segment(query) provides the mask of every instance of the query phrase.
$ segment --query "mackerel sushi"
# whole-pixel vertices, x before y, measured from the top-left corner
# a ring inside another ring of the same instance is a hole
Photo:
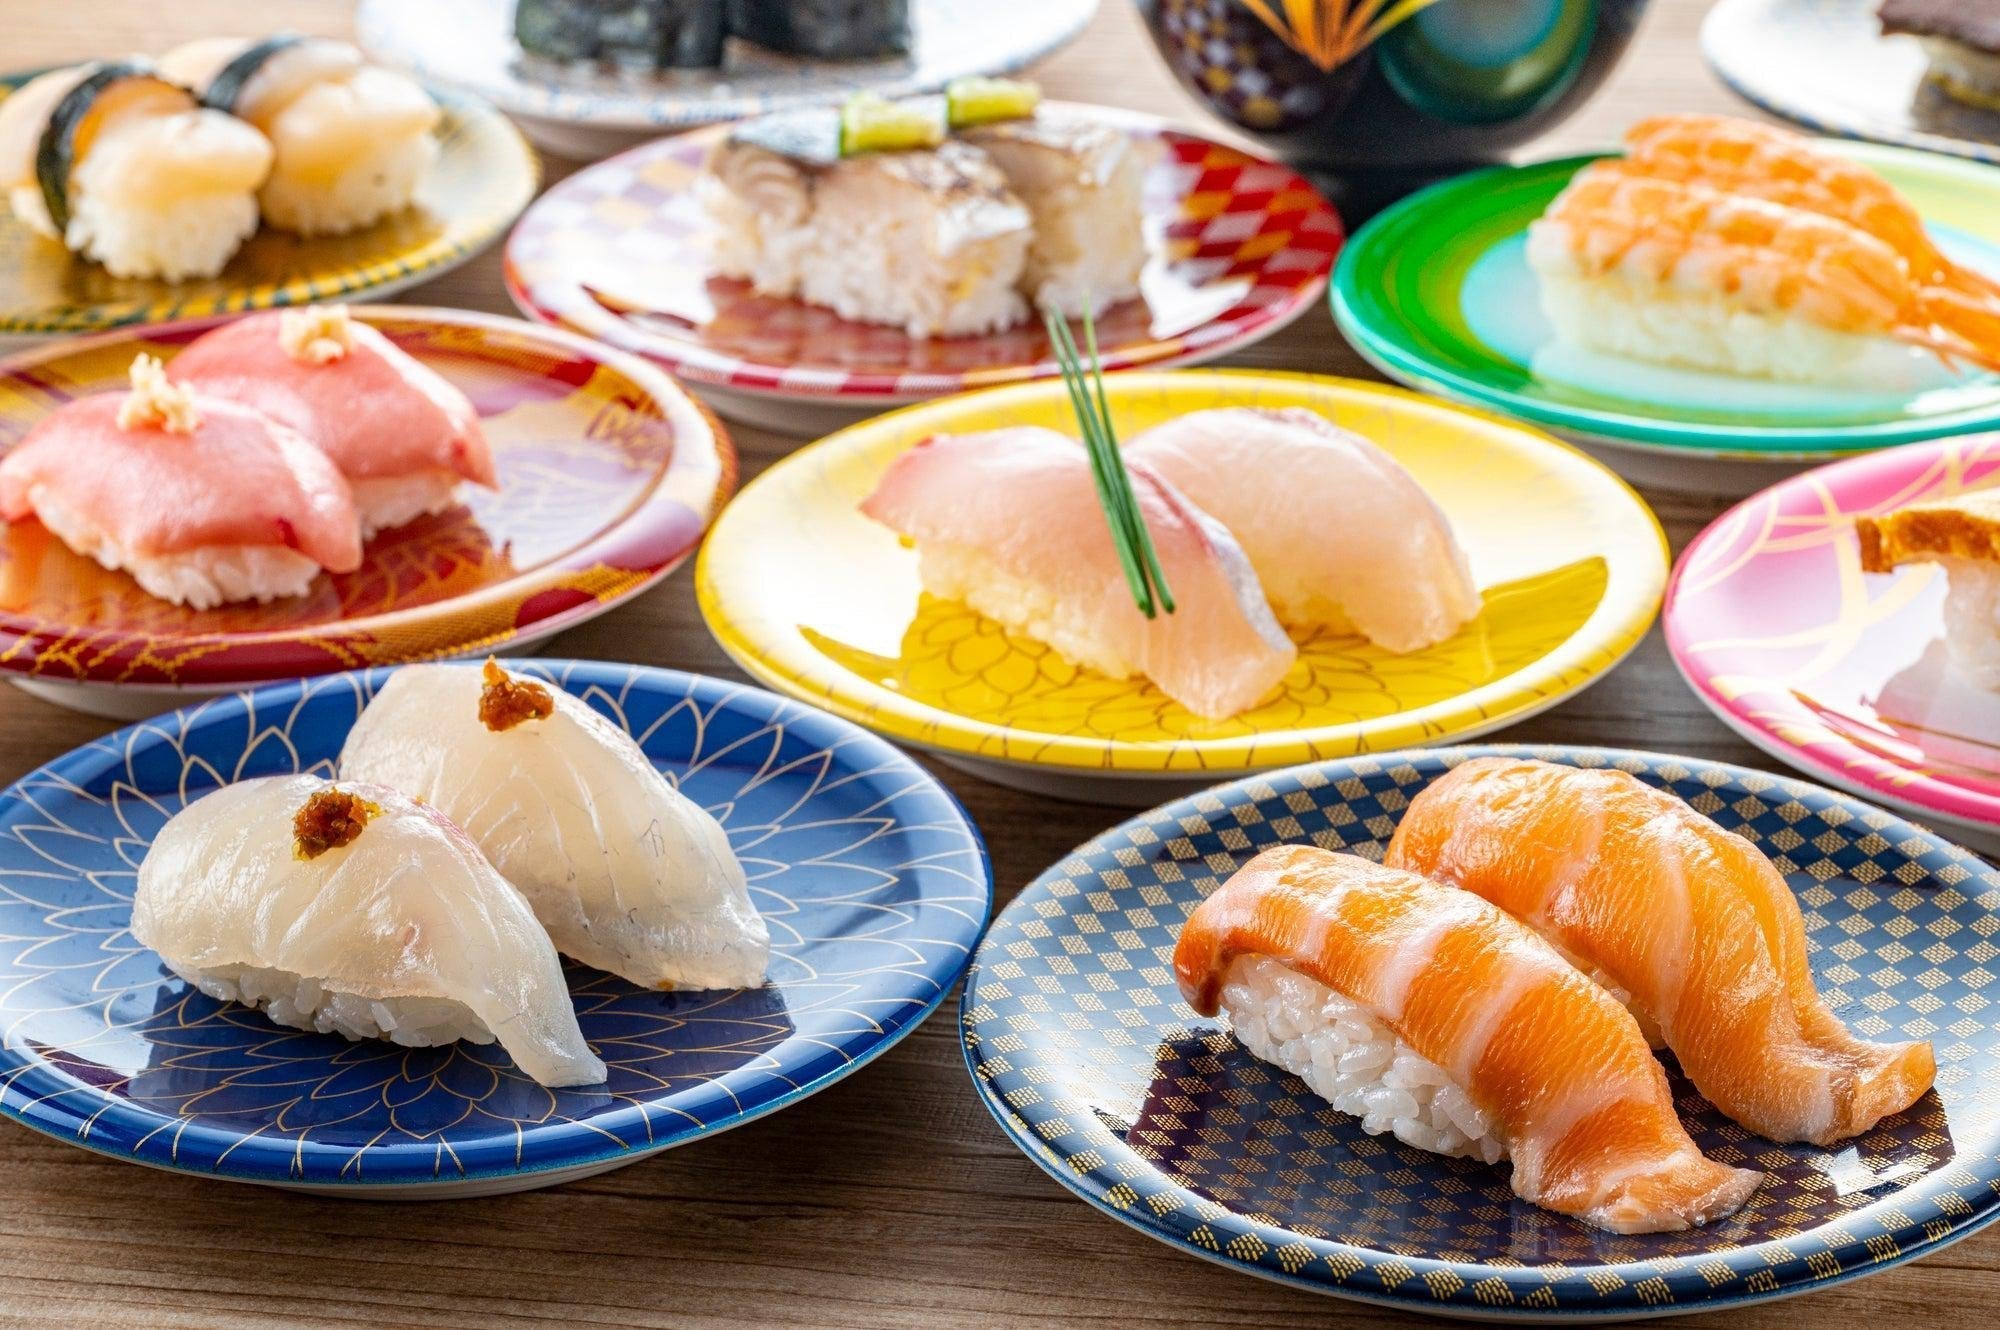
[[[440,151],[434,133],[442,113],[420,86],[398,73],[367,64],[356,47],[328,39],[281,35],[257,41],[229,38],[202,39],[182,45],[160,59],[163,74],[198,91],[207,106],[241,119],[266,135],[275,151],[274,165],[258,196],[264,220],[274,227],[305,235],[343,234],[359,229],[410,206]]]
[[[318,447],[351,484],[364,537],[455,505],[462,481],[492,489],[496,483],[495,461],[472,402],[451,383],[338,305],[272,311],[244,317],[202,335],[171,362],[170,377],[201,392],[238,401],[289,427]]]
[[[192,94],[138,60],[79,65],[42,74],[0,101],[0,184],[17,219],[119,277],[175,280],[215,276],[258,225],[257,192],[271,173],[273,150],[259,130],[220,111],[202,108]]]
[[[109,568],[126,570],[151,595],[199,610],[232,601],[261,601],[304,594],[322,569],[344,573],[360,566],[361,546],[351,489],[326,456],[294,431],[243,404],[190,391],[168,380],[156,359],[141,354],[133,363],[131,391],[99,394],[73,401],[44,419],[0,461],[0,521],[35,520],[73,550]]]

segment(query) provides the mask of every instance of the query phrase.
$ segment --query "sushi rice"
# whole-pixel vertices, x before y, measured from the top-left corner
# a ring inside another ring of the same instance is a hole
[[[429,470],[402,476],[359,478],[350,481],[364,541],[379,532],[401,526],[422,517],[449,510],[457,504],[459,478],[455,473],[442,470]]]
[[[2000,567],[1989,561],[1958,558],[1940,559],[1946,571],[1949,585],[1943,609],[1946,645],[1955,664],[1978,687],[2000,691],[2000,571]]]
[[[1406,1144],[1432,1153],[1472,1157],[1492,1164],[1508,1157],[1506,1146],[1493,1121],[1441,1067],[1417,1054],[1382,1021],[1334,990],[1268,957],[1247,954],[1232,962],[1221,991],[1221,1005],[1235,1035],[1251,1053],[1300,1077],[1312,1090],[1339,1111],[1357,1118],[1362,1129],[1371,1134],[1389,1133]]]
[[[328,987],[326,981],[273,968],[243,965],[185,969],[169,964],[178,976],[211,998],[258,1008],[273,1022],[293,1028],[343,1036],[351,1040],[382,1039],[407,1047],[434,1047],[461,1040],[476,1044],[494,1043],[494,1034],[466,1005],[452,999],[433,997],[369,997]]]

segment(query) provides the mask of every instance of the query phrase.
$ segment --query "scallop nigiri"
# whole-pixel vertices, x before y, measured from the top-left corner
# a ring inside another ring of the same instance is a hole
[[[1475,896],[1352,856],[1298,844],[1265,850],[1200,903],[1183,927],[1173,959],[1183,997],[1202,1015],[1226,1012],[1235,1035],[1256,1055],[1295,1073],[1337,1108],[1362,1116],[1362,1126],[1434,1152],[1513,1161],[1513,1189],[1523,1200],[1619,1233],[1681,1231],[1739,1209],[1762,1177],[1702,1156],[1676,1117],[1668,1082],[1632,1015],[1530,930]]]
[[[1138,608],[1124,578],[1085,452],[1077,442],[1044,428],[1018,428],[928,439],[898,456],[860,510],[916,543],[923,586],[934,596],[961,601],[1009,629],[1045,642],[1065,658],[1118,679],[1144,674],[1170,698],[1202,717],[1224,718],[1253,707],[1279,684],[1297,656],[1266,601],[1250,562],[1234,536],[1143,462],[1130,464],[1133,491],[1178,608],[1149,619]]]
[[[190,344],[169,364],[168,375],[205,393],[236,400],[291,427],[319,447],[351,483],[365,536],[453,506],[461,481],[491,488],[496,484],[495,462],[476,409],[463,392],[340,305],[256,313],[215,328]]]
[[[1242,544],[1279,619],[1286,624],[1359,633],[1392,652],[1411,652],[1445,641],[1479,613],[1480,599],[1464,552],[1441,508],[1402,465],[1376,445],[1303,409],[1227,408],[1194,412],[1157,426],[1130,442],[1127,460],[1144,462],[1227,527]]]
[[[2000,309],[1915,273],[1893,245],[1837,217],[1691,181],[1663,178],[1621,159],[1606,159],[1582,169],[1529,230],[1526,258],[1539,279],[1542,306],[1560,340],[1602,352],[1742,375],[1818,383],[1901,383],[1909,348],[1920,348],[1944,360],[2000,369]]]
[[[561,952],[649,988],[741,988],[762,984],[769,958],[769,930],[750,900],[746,876],[721,825],[665,780],[633,739],[568,692],[507,671],[490,661],[483,670],[451,665],[408,666],[394,674],[365,710],[342,748],[342,777],[394,786],[429,803],[460,824],[506,877],[523,891]]]
[[[553,946],[525,900],[442,813],[392,789],[301,774],[249,780],[216,790],[188,805],[162,828],[138,870],[130,928],[136,940],[158,952],[168,968],[211,997],[254,1005],[282,1025],[417,1046],[498,1041],[525,1073],[547,1086],[585,1085],[605,1080],[605,1068],[583,1039]]]
[[[258,224],[256,193],[271,171],[273,149],[258,130],[221,112],[200,107],[194,96],[141,61],[112,61],[64,68],[39,75],[0,101],[0,181],[17,219],[75,253],[100,262],[116,277],[179,279],[217,274]]]
[[[402,74],[366,64],[358,49],[342,41],[285,34],[262,39],[210,38],[187,43],[162,56],[159,67],[167,76],[197,91],[207,106],[240,118],[270,138],[276,160],[258,196],[263,218],[273,226],[306,235],[347,233],[409,206],[440,152],[434,133],[442,111],[424,90]]]
[[[1671,795],[1620,771],[1580,769],[1524,759],[1484,758],[1464,763],[1413,799],[1395,833],[1386,862],[1465,888],[1519,918],[1626,995],[1635,1013],[1656,1029],[1695,1085],[1721,1112],[1771,1140],[1829,1145],[1852,1137],[1914,1104],[1935,1080],[1935,1058],[1929,1043],[1874,1044],[1855,1037],[1826,1006],[1813,984],[1801,911],[1782,875],[1759,850]]]
[[[199,609],[237,600],[262,600],[303,594],[322,570],[345,573],[360,566],[361,544],[351,488],[324,454],[289,428],[240,403],[195,392],[167,380],[157,360],[142,354],[134,360],[131,391],[98,394],[70,402],[39,422],[0,462],[0,521],[34,518],[71,548],[109,568],[125,570],[151,595]]]

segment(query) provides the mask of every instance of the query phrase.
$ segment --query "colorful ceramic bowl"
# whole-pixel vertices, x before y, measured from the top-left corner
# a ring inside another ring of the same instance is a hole
[[[1697,760],[1605,749],[1505,747],[1413,752],[1324,763],[1228,785],[1145,814],[1080,847],[1015,897],[981,943],[960,1007],[964,1049],[981,1099],[1022,1152],[1093,1207],[1183,1251],[1258,1276],[1345,1298],[1434,1315],[1522,1322],[1627,1320],[1735,1307],[1828,1287],[1931,1254],[2000,1217],[2000,1019],[1984,993],[2000,909],[2000,875],[1968,852],[1880,810],[1794,780]],[[1590,767],[1614,766],[1678,795],[1770,853],[1801,900],[1820,992],[1866,1038],[1932,1038],[1940,1065],[1936,1088],[1911,1109],[1837,1149],[1771,1145],[1719,1116],[1668,1061],[1677,1107],[1695,1140],[1710,1157],[1767,1171],[1763,1184],[1739,1213],[1686,1233],[1611,1235],[1516,1200],[1505,1167],[1425,1153],[1362,1130],[1292,1077],[1250,1056],[1219,1021],[1198,1017],[1182,1002],[1168,963],[1182,920],[1221,879],[1270,844],[1305,841],[1379,858],[1407,801],[1458,762],[1497,751]]]
[[[666,132],[807,104],[838,102],[858,90],[896,96],[935,90],[959,76],[1014,72],[1053,53],[1080,34],[1096,12],[1098,0],[911,0],[914,50],[901,59],[827,62],[779,56],[741,43],[728,48],[721,70],[679,69],[657,76],[568,68],[524,56],[512,35],[514,0],[362,0],[355,15],[358,40],[375,58],[410,70],[427,81],[474,91],[507,111],[541,146],[562,155],[590,160]]]
[[[1157,49],[1182,84],[1220,117],[1292,160],[1345,175],[1378,171],[1415,178],[1496,160],[1508,149],[1546,133],[1576,110],[1618,63],[1646,6],[1646,0],[1521,0],[1391,7],[1390,25],[1376,42],[1346,55],[1317,50],[1299,18],[1332,10],[1335,29],[1364,5],[1332,3],[1280,4],[1233,0],[1137,0]]]
[[[1717,473],[1702,462],[1802,462],[2000,425],[2000,376],[1969,368],[1949,369],[1924,352],[1910,351],[1909,386],[1899,390],[1794,384],[1668,367],[1574,350],[1555,342],[1525,256],[1526,230],[1591,156],[1490,169],[1434,186],[1380,215],[1358,231],[1340,258],[1332,297],[1336,320],[1352,344],[1379,369],[1403,382],[1522,418],[1608,453],[1626,475],[1668,486],[1713,480]],[[2000,170],[1963,160],[1870,145],[1831,142],[1827,145],[1874,169],[1913,200],[1943,250],[1968,266],[2000,276]]]
[[[1820,132],[1943,152],[2000,164],[2000,106],[1982,110],[1951,97],[1927,79],[1928,61],[1915,39],[1883,36],[1876,14],[1880,0],[1721,0],[1710,11],[1701,30],[1701,47],[1710,66],[1734,91],[1764,109]]]
[[[500,472],[497,492],[466,487],[463,506],[376,536],[356,573],[321,577],[307,596],[198,612],[152,598],[130,579],[72,552],[34,521],[0,526],[0,672],[64,704],[111,715],[148,715],[197,694],[372,665],[495,651],[519,651],[615,606],[666,576],[691,552],[734,483],[735,456],[720,426],[664,374],[643,361],[534,324],[461,311],[361,305],[354,312],[464,390],[478,408]],[[208,319],[66,342],[0,362],[0,452],[65,400],[124,386],[129,364],[140,350],[167,358],[221,319]]]
[[[934,434],[1033,424],[1075,433],[1070,404],[1061,384],[1024,385],[911,408],[842,432],[796,453],[749,484],[718,522],[697,564],[697,591],[706,621],[725,651],[759,680],[1006,785],[1106,801],[1142,802],[1231,773],[1485,733],[1551,706],[1605,674],[1640,639],[1653,618],[1667,573],[1664,537],[1646,505],[1606,470],[1564,445],[1517,425],[1389,388],[1337,379],[1256,372],[1120,373],[1106,382],[1120,437],[1195,410],[1224,406],[1301,407],[1368,436],[1406,465],[1448,513],[1484,593],[1484,613],[1456,637],[1429,650],[1396,657],[1355,637],[1323,634],[1301,641],[1300,659],[1277,693],[1262,706],[1220,723],[1193,716],[1142,679],[1119,681],[1073,667],[1037,642],[1009,635],[965,606],[921,593],[913,550],[857,510],[895,456]]]
[[[1943,569],[1933,564],[1912,565],[1885,576],[1861,572],[1854,517],[2000,481],[2000,435],[1908,447],[1821,468],[1753,497],[1720,518],[1687,547],[1669,590],[1664,629],[1675,662],[1707,706],[1748,740],[1800,770],[1919,818],[1943,824],[1988,852],[2000,852],[2000,698],[1963,680],[1950,664],[1942,636]]]
[[[29,335],[70,334],[323,300],[386,295],[441,274],[474,256],[502,233],[533,197],[539,181],[539,162],[518,131],[491,106],[475,98],[433,91],[445,113],[438,131],[442,151],[413,208],[353,235],[304,239],[267,228],[251,236],[217,278],[175,282],[118,278],[30,230],[0,206],[0,349]],[[39,71],[0,77],[0,98]]]
[[[951,990],[989,914],[992,884],[982,840],[955,801],[908,758],[849,724],[748,687],[667,671],[585,662],[510,662],[573,693],[640,743],[655,765],[724,825],[773,939],[768,982],[757,990],[659,993],[572,963],[566,970],[582,1030],[611,1070],[605,1085],[550,1091],[525,1077],[497,1045],[412,1048],[285,1029],[248,1008],[207,998],[174,976],[127,931],[136,870],[167,818],[223,781],[299,771],[330,773],[344,737],[389,670],[302,681],[218,700],[126,729],[62,757],[0,793],[0,1025],[0,1114],[66,1142],[118,1158],[199,1176],[366,1197],[471,1196],[545,1186],[621,1166],[782,1109],[855,1071],[911,1031]]]
[[[901,404],[979,387],[1056,376],[1047,335],[1037,323],[982,337],[912,338],[897,329],[855,323],[803,302],[758,296],[746,283],[716,276],[711,251],[712,225],[693,188],[718,128],[649,144],[572,176],[536,201],[507,244],[507,283],[517,305],[531,316],[646,355],[675,371],[726,416],[785,430],[823,431]],[[1146,190],[1146,220],[1155,256],[1140,298],[1104,312],[1097,328],[1106,369],[1195,363],[1227,354],[1271,335],[1307,311],[1319,297],[1344,235],[1339,218],[1312,186],[1290,170],[1133,113],[1056,105],[1051,112],[1113,123],[1160,146]]]

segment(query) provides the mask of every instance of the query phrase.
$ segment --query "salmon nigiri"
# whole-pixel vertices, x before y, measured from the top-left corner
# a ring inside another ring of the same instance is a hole
[[[167,380],[157,359],[141,354],[132,365],[132,391],[82,397],[41,420],[0,462],[0,520],[14,522],[32,516],[73,550],[110,568],[127,570],[149,594],[200,610],[225,602],[302,595],[322,569],[344,573],[360,566],[361,545],[350,487],[325,456],[292,430],[238,403],[194,393]]]
[[[1371,442],[1303,409],[1223,408],[1190,413],[1151,429],[1130,444],[1126,457],[1145,462],[1239,536],[1281,622],[1358,633],[1392,652],[1415,652],[1449,638],[1479,613],[1480,601],[1466,557],[1439,505],[1395,459]]]
[[[352,484],[365,536],[452,506],[461,480],[490,488],[497,484],[494,460],[474,406],[464,393],[371,327],[353,319],[344,305],[270,311],[235,320],[200,336],[170,363],[169,376],[202,391],[241,402],[291,427],[322,449]]]
[[[1802,914],[1783,877],[1759,850],[1671,795],[1624,773],[1497,757],[1467,761],[1412,801],[1394,835],[1386,862],[1463,887],[1524,921],[1628,995],[1635,1014],[1656,1028],[1694,1084],[1721,1112],[1771,1140],[1828,1145],[1857,1135],[1913,1104],[1931,1086],[1937,1069],[1929,1043],[1875,1044],[1854,1037],[1820,999],[1809,970]]]
[[[1130,465],[1133,490],[1178,609],[1148,620],[1139,610],[1124,578],[1083,446],[1049,429],[1018,428],[929,439],[899,456],[860,509],[917,544],[924,589],[941,598],[959,600],[1010,629],[1045,642],[1067,659],[1119,679],[1143,673],[1173,700],[1201,716],[1222,719],[1254,706],[1280,682],[1297,655],[1272,613],[1248,559],[1231,533],[1143,463]]]
[[[1685,1230],[1735,1212],[1757,1187],[1762,1175],[1704,1157],[1675,1116],[1669,1084],[1632,1015],[1533,932],[1480,898],[1353,856],[1295,844],[1266,850],[1198,905],[1180,934],[1173,961],[1182,994],[1204,1016],[1226,1011],[1235,1034],[1252,1052],[1297,1074],[1337,1108],[1362,1116],[1362,1126],[1434,1152],[1512,1159],[1514,1190],[1523,1200],[1619,1233]]]

